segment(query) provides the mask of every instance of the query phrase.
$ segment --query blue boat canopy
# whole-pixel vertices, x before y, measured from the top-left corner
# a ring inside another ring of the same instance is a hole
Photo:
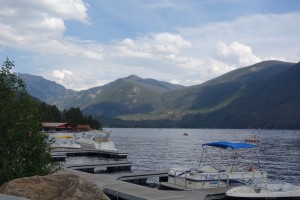
[[[253,148],[257,147],[256,145],[247,143],[241,143],[225,142],[214,142],[210,143],[206,143],[201,145],[204,146],[210,146],[222,148],[227,149],[225,148],[238,149],[249,148]]]

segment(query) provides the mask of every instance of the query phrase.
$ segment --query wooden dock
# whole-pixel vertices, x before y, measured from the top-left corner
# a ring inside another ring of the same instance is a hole
[[[99,187],[108,195],[112,197],[116,197],[120,199],[137,200],[163,200],[161,199],[168,200],[205,200],[207,197],[215,195],[223,194],[230,188],[222,188],[203,190],[184,191],[170,190],[159,190],[155,188],[144,187],[144,186],[134,184],[123,181],[118,180],[113,176],[105,174],[91,174],[78,171],[67,168],[65,170],[58,173],[69,173],[77,175],[95,183]],[[154,175],[154,173],[151,174]]]
[[[90,173],[96,173],[97,169],[99,171],[111,172],[120,171],[129,171],[131,170],[132,162],[126,161],[106,161],[106,162],[95,164],[65,164],[65,167],[68,168],[75,170],[77,170]]]
[[[52,153],[53,157],[51,158],[55,159],[55,156],[58,160],[59,158],[58,154],[59,155],[61,156],[64,155],[67,157],[74,156],[97,156],[107,158],[113,158],[122,159],[126,159],[128,155],[128,153],[120,152],[111,152],[95,150],[91,150],[73,149],[66,149],[64,150],[53,150]]]
[[[118,174],[116,177],[117,180],[128,181],[138,179],[148,178],[153,177],[158,177],[161,181],[168,180],[166,179],[168,176],[168,170],[162,170],[160,171],[156,171],[136,172],[128,173]]]

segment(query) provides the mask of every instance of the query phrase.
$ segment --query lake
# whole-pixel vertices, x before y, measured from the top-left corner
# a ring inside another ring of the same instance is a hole
[[[132,128],[110,128],[104,130],[112,131],[111,138],[115,145],[120,151],[128,153],[128,160],[133,162],[132,171],[159,170],[165,170],[173,167],[192,168],[196,168],[199,164],[202,149],[201,144],[216,141],[240,141],[249,136],[255,134],[261,139],[260,148],[260,153],[259,158],[262,169],[268,172],[269,178],[285,181],[296,185],[300,185],[300,130],[258,130],[200,129],[154,129]],[[79,162],[97,162],[98,158],[72,158]],[[188,136],[184,136],[183,133],[188,133]]]

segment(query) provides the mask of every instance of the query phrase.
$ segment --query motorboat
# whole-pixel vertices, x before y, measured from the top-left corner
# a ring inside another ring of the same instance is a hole
[[[73,135],[69,135],[61,134],[63,135],[57,134],[54,136],[50,137],[50,146],[51,148],[56,150],[61,149],[80,149],[81,147],[81,145],[77,142],[75,137]]]
[[[93,130],[84,132],[80,133],[82,134],[80,138],[77,140],[81,146],[82,149],[85,150],[96,150],[112,152],[116,152],[118,151],[115,147],[113,142],[109,139],[110,135],[110,132],[105,131],[101,130]]]
[[[258,136],[254,135],[253,135],[249,136],[249,137],[244,139],[245,142],[255,143],[259,143],[260,142],[260,138],[259,140]]]
[[[237,187],[235,187],[231,189],[226,192],[226,196],[230,197],[230,199],[300,199],[300,186],[296,186],[289,183],[281,182],[264,178],[260,178],[262,179],[253,179],[249,184]]]
[[[171,168],[168,173],[168,182],[161,182],[162,187],[175,188],[185,188],[186,190],[195,189],[215,188],[229,186],[236,186],[245,184],[255,178],[263,178],[267,176],[266,172],[260,170],[258,156],[252,156],[258,153],[258,149],[256,145],[247,143],[222,142],[214,142],[202,144],[202,153],[200,162],[198,167],[194,169],[188,169],[188,170],[177,168]],[[244,159],[243,163],[240,159]]]

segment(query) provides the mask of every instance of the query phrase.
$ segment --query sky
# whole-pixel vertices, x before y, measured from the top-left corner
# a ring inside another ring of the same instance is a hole
[[[0,0],[0,61],[4,62],[7,57],[15,63],[14,72],[38,75],[61,84],[69,89],[78,90],[104,85],[117,79],[126,77],[133,74],[145,78],[151,78],[162,81],[189,86],[199,84],[233,70],[267,60],[278,60],[296,63],[300,61],[300,0],[294,0],[125,0]]]

